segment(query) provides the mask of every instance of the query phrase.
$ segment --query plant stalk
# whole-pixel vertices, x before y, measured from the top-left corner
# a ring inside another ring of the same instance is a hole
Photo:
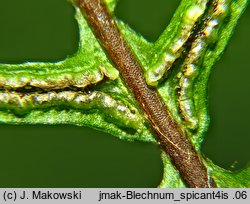
[[[124,82],[133,94],[140,107],[145,113],[153,131],[155,134],[163,149],[169,156],[182,177],[189,187],[198,188],[204,188],[215,187],[213,180],[208,175],[207,170],[201,160],[194,148],[182,129],[179,128],[176,122],[171,115],[167,107],[160,98],[158,94],[155,90],[148,86],[145,80],[142,68],[129,46],[121,35],[117,26],[116,25],[114,20],[108,12],[104,3],[100,0],[79,0],[79,6],[85,17],[92,28],[94,33],[96,36],[112,62],[119,71]]]

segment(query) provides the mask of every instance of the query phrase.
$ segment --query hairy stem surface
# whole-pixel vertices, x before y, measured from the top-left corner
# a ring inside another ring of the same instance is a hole
[[[183,130],[180,129],[174,120],[165,104],[161,100],[156,91],[148,86],[145,80],[141,66],[134,55],[130,48],[121,35],[114,21],[101,0],[79,0],[79,6],[83,12],[85,17],[91,26],[100,43],[115,66],[116,66],[120,73],[124,82],[131,91],[139,105],[146,115],[151,126],[157,138],[165,152],[169,155],[173,163],[180,173],[184,181],[191,187],[197,187],[201,188],[208,187],[214,187],[213,181],[209,177],[206,169],[194,148],[189,140],[186,136]]]

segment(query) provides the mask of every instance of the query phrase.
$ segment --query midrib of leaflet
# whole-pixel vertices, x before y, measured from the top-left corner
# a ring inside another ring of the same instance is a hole
[[[196,85],[196,79],[204,68],[203,66],[203,62],[207,52],[211,51],[211,46],[219,40],[220,40],[220,33],[224,24],[225,19],[230,15],[231,0],[220,0],[216,1],[209,1],[207,7],[202,14],[199,15],[199,18],[189,18],[197,20],[192,23],[192,29],[187,33],[186,25],[180,24],[179,26],[182,33],[177,35],[187,36],[179,40],[177,39],[173,42],[182,42],[184,46],[176,50],[178,50],[170,64],[169,58],[159,58],[160,67],[164,68],[164,72],[158,80],[163,82],[164,86],[170,88],[164,88],[160,83],[159,90],[160,93],[163,97],[165,102],[170,105],[169,107],[180,125],[185,126],[185,129],[196,130],[199,128],[200,117],[195,114],[200,111],[196,108],[195,100],[196,94],[194,86]],[[170,43],[170,47],[178,47],[176,44]],[[190,10],[189,8],[185,14],[190,16]],[[146,73],[154,73],[149,68]],[[166,53],[162,56],[169,55],[169,53],[166,49]],[[191,9],[192,13],[195,11]],[[170,78],[167,77],[171,74]]]
[[[182,113],[183,117],[187,124],[190,129],[198,129],[198,119],[195,114],[197,111],[195,107],[193,93],[193,88],[195,79],[199,74],[200,68],[202,68],[202,64],[206,53],[211,45],[216,42],[220,34],[220,30],[223,25],[224,19],[228,16],[229,12],[230,4],[231,0],[219,0],[212,3],[207,13],[203,18],[204,21],[200,28],[198,33],[196,33],[190,45],[189,51],[181,67],[182,71],[178,73],[177,78],[179,79],[178,94],[178,100],[180,112]]]
[[[107,68],[107,65],[103,66],[101,63],[98,65],[88,65],[82,66],[80,63],[78,66],[71,63],[70,60],[72,59],[66,59],[65,61],[54,63],[27,63],[14,65],[8,64],[0,64],[0,89],[10,90],[22,88],[26,87],[32,87],[42,89],[48,91],[54,89],[63,89],[69,87],[84,88],[89,85],[94,84],[102,80],[106,77],[113,80],[117,78],[119,74],[118,72],[111,71]],[[72,60],[73,62],[76,60]]]
[[[0,110],[12,113],[13,114],[20,118],[25,118],[27,114],[28,114],[35,110],[47,111],[51,109],[66,110],[73,109],[85,114],[97,112],[108,120],[112,120],[118,127],[129,128],[139,130],[141,126],[144,122],[137,109],[127,99],[125,102],[112,97],[115,95],[123,95],[120,93],[115,93],[113,94],[105,93],[101,90],[97,91],[89,87],[110,78],[110,76],[102,66],[100,69],[85,69],[79,68],[73,71],[80,71],[75,73],[71,71],[61,69],[57,70],[53,69],[53,67],[60,66],[60,64],[65,62],[60,62],[56,64],[48,63],[27,63],[19,65],[8,65],[0,64],[1,69],[0,78]],[[111,77],[114,80],[118,75]],[[34,69],[34,65],[38,65]]]

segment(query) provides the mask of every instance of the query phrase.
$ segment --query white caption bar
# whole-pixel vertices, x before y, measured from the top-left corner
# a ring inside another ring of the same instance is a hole
[[[26,204],[58,204],[56,203],[65,204],[85,204],[83,203],[92,204],[121,204],[125,203],[134,204],[147,204],[152,203],[156,204],[161,203],[175,204],[180,203],[190,204],[201,203],[225,204],[238,203],[236,204],[246,203],[250,203],[250,192],[249,188],[243,189],[244,188],[226,189],[160,189],[152,188],[148,189],[144,188],[121,188],[117,189],[113,188],[81,188],[71,189],[57,188],[59,189],[51,188],[44,189],[42,188],[34,189],[30,188],[26,189],[16,188],[18,189],[10,188],[0,188],[0,203],[2,204],[6,203]]]

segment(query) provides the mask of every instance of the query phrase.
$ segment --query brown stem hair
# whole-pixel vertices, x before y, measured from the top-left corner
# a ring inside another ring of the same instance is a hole
[[[168,154],[176,168],[180,173],[183,179],[188,185],[190,187],[198,187],[200,188],[213,187],[212,181],[209,177],[206,169],[191,143],[183,131],[178,126],[171,115],[166,105],[161,100],[156,91],[149,87],[146,83],[141,66],[128,45],[123,38],[110,14],[108,12],[104,3],[100,0],[79,0],[79,6],[88,22],[91,26],[100,43],[115,66],[116,66],[120,73],[124,82],[131,91],[142,110],[144,111],[153,130],[164,151]]]

